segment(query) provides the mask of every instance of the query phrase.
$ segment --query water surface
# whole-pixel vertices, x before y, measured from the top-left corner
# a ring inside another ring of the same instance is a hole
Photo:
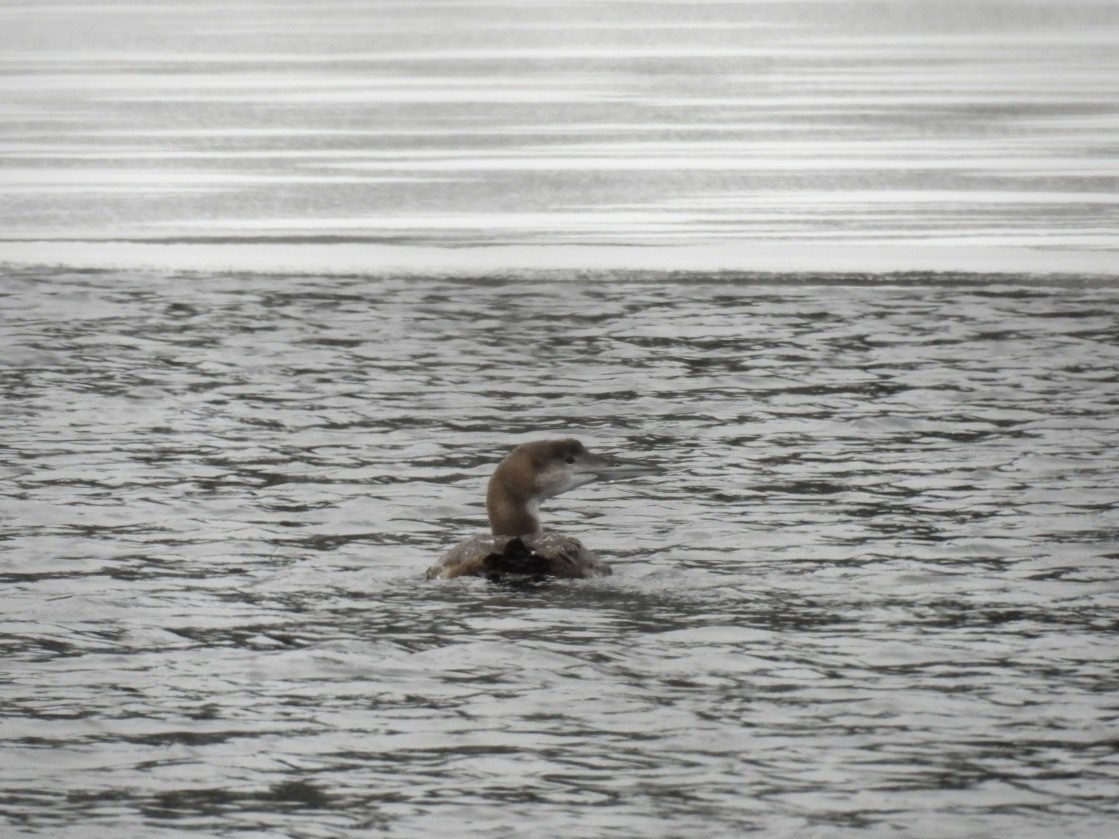
[[[1113,283],[937,277],[613,278],[521,283],[330,277],[8,270],[2,281],[1,547],[0,816],[9,834],[88,836],[443,834],[510,837],[556,825],[578,835],[967,836],[1101,836],[1116,822],[1119,505],[1119,293]],[[482,528],[481,494],[491,465],[517,440],[572,434],[604,450],[663,464],[664,477],[581,489],[545,505],[545,524],[580,536],[614,564],[614,576],[517,590],[475,580],[428,583],[421,574],[448,544]]]
[[[87,4],[47,1],[0,3],[0,259],[77,265],[183,265],[221,244],[221,266],[252,269],[365,265],[364,270],[472,270],[461,258],[464,247],[487,267],[665,267],[753,270],[890,270],[1118,273],[1119,6],[1091,1],[984,0],[947,6],[940,0],[773,2],[306,2],[302,0],[235,0],[219,3]],[[281,243],[316,247],[311,257],[259,247]]]
[[[1119,241],[1116,237],[1119,22],[1115,3],[945,2],[299,2],[292,0],[126,3],[0,2],[0,833],[61,837],[463,835],[500,839],[545,831],[592,836],[1100,837],[1116,824],[1119,606]],[[422,578],[445,547],[483,528],[482,491],[493,464],[517,441],[562,435],[665,467],[663,477],[581,489],[544,506],[545,524],[582,538],[615,566],[612,578],[522,588]]]

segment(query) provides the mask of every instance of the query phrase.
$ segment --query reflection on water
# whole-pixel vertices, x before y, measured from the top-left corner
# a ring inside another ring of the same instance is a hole
[[[897,270],[1051,270],[1116,274],[1118,170],[1113,139],[1119,126],[1119,14],[1114,4],[1077,0],[1054,3],[976,1],[945,8],[941,1],[764,3],[301,2],[76,4],[47,1],[0,7],[0,228],[0,258],[89,265],[88,244],[109,241],[191,244],[270,242],[502,246],[611,246],[636,259],[635,246],[720,245],[733,253],[733,268],[786,270],[806,246],[827,249],[812,270],[863,270],[871,252]],[[963,248],[985,248],[968,263],[943,264]],[[53,241],[52,247],[29,250],[12,240]]]
[[[8,271],[2,285],[1,545],[3,677],[1,815],[8,827],[53,836],[154,836],[251,831],[315,837],[381,829],[400,835],[518,836],[543,823],[594,836],[781,835],[1097,836],[1114,823],[1118,517],[1119,298],[1113,284],[999,284],[979,278],[888,277],[877,283],[660,280],[456,284],[433,280]],[[425,583],[421,574],[441,549],[482,526],[481,490],[494,461],[519,438],[562,433],[666,466],[666,476],[627,485],[588,486],[545,505],[545,522],[582,537],[612,562],[614,577],[516,590],[475,581]]]

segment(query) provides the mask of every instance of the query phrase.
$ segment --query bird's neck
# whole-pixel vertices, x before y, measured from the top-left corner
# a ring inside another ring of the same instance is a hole
[[[518,487],[518,483],[498,470],[494,475],[490,482],[487,494],[487,511],[492,531],[495,536],[521,536],[541,533],[541,528],[539,517],[539,498]]]

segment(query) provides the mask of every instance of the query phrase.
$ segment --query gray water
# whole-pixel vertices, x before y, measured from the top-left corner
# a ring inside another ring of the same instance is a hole
[[[1091,0],[691,2],[236,0],[144,3],[0,2],[0,835],[64,837],[630,837],[1108,837],[1119,818],[1119,5]],[[482,494],[492,466],[516,442],[556,436],[663,466],[661,477],[581,488],[544,505],[544,525],[581,538],[615,567],[610,578],[507,588],[477,580],[425,582],[422,572],[450,545],[485,528]]]
[[[619,2],[254,0],[136,3],[0,2],[0,262],[299,270],[484,272],[494,268],[675,268],[680,270],[1049,272],[1119,274],[1119,3],[1094,0],[890,0],[812,0],[808,2]]]
[[[0,638],[3,642],[0,801],[5,835],[92,836],[260,835],[681,836],[1104,836],[1118,819],[1119,636],[1119,289],[1111,282],[1001,282],[991,278],[624,278],[523,283],[34,270],[4,276]],[[584,488],[546,503],[545,525],[579,536],[615,565],[612,578],[509,589],[480,580],[425,582],[421,573],[449,544],[484,528],[483,484],[494,463],[515,441],[561,435],[664,466],[663,477]]]

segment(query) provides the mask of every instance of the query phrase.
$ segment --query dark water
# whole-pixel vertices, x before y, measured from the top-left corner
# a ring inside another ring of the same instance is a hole
[[[79,837],[443,835],[734,836],[1106,836],[1118,819],[1119,615],[1119,290],[1114,283],[921,276],[738,278],[610,276],[567,281],[469,283],[336,277],[6,270],[0,288],[0,522],[0,708],[0,817],[4,833]],[[545,524],[582,537],[615,565],[614,577],[518,590],[475,581],[424,582],[421,572],[448,544],[482,527],[481,491],[492,464],[515,441],[561,434],[665,466],[663,478],[577,490],[544,506]]]

